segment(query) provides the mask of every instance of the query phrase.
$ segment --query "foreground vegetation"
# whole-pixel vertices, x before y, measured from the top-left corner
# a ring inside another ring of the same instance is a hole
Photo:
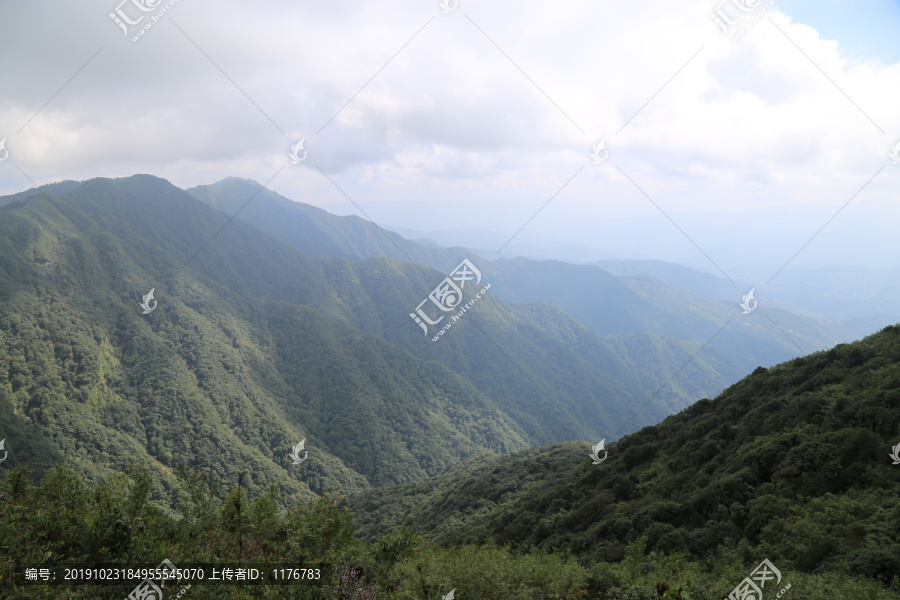
[[[367,600],[394,599],[439,599],[454,589],[457,599],[674,600],[721,600],[765,557],[747,555],[746,547],[721,548],[717,558],[704,561],[692,560],[682,553],[646,552],[646,537],[629,544],[623,559],[617,563],[587,562],[575,556],[538,550],[528,552],[490,544],[442,547],[403,527],[369,543],[355,539],[345,498],[325,495],[298,506],[284,508],[275,489],[251,499],[237,486],[219,499],[218,490],[207,487],[205,474],[186,468],[178,468],[179,493],[178,515],[168,515],[147,499],[151,484],[149,473],[138,468],[93,487],[86,486],[70,464],[54,468],[35,486],[30,480],[27,465],[18,465],[0,484],[0,563],[45,567],[66,563],[89,565],[100,563],[158,563],[167,558],[177,565],[193,563],[326,563],[324,587],[192,585],[182,596],[187,599],[218,598],[283,598]],[[781,586],[792,585],[784,597],[794,600],[900,600],[900,577],[889,583],[849,575],[847,565],[838,565],[835,571],[814,575],[783,568]],[[14,585],[7,570],[0,580],[0,598],[126,598],[134,586],[70,587]]]
[[[769,369],[760,368],[713,400],[700,400],[680,414],[609,444],[609,457],[600,467],[590,464],[588,443],[569,442],[503,455],[489,455],[472,458],[434,478],[415,483],[364,490],[350,495],[357,535],[369,541],[404,522],[438,544],[455,546],[489,541],[514,547],[566,551],[590,561],[620,562],[629,542],[646,536],[648,550],[665,553],[686,551],[693,560],[710,561],[740,542],[747,545],[746,560],[757,556],[808,574],[832,571],[845,564],[850,573],[888,581],[900,571],[900,469],[888,455],[900,439],[900,328],[893,326],[857,342],[799,358]]]

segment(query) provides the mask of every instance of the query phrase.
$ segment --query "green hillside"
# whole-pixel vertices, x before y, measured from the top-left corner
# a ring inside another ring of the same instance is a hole
[[[485,455],[467,461],[428,481],[360,492],[350,499],[358,530],[367,540],[403,523],[444,545],[489,540],[519,548],[561,549],[593,561],[620,561],[628,545],[645,536],[648,550],[664,552],[686,551],[697,560],[710,561],[726,552],[769,559],[802,572],[841,571],[890,581],[900,570],[900,466],[891,464],[890,448],[900,442],[900,327],[892,326],[861,341],[804,357],[767,369],[760,368],[713,400],[702,400],[681,413],[608,445],[609,459],[597,466],[591,463],[588,444],[568,443],[533,449],[505,456]]]
[[[641,335],[631,340],[627,356],[620,342],[603,339],[550,305],[512,305],[488,294],[438,345],[423,336],[408,315],[446,274],[385,258],[360,261],[309,256],[204,204],[161,179],[144,175],[119,180],[95,179],[76,185],[68,181],[44,193],[20,194],[0,209],[0,430],[10,454],[6,467],[28,462],[38,474],[68,457],[94,482],[136,464],[148,466],[156,479],[155,498],[170,500],[175,492],[173,470],[179,463],[200,467],[219,486],[248,468],[247,489],[256,493],[275,482],[294,500],[333,489],[347,492],[436,475],[459,460],[486,452],[507,452],[549,442],[615,435],[657,421],[688,403],[696,388],[678,388],[678,381],[723,387],[724,380],[704,357],[690,362],[668,389],[653,395],[691,357],[691,348]],[[292,465],[287,452],[303,438],[310,458],[299,467]],[[159,307],[145,316],[137,304],[151,288]]]
[[[139,177],[124,181],[94,180],[51,202],[41,196],[3,208],[0,261],[0,412],[9,458],[5,466],[51,460],[50,448],[74,461],[93,480],[123,471],[131,464],[149,465],[160,478],[159,497],[172,497],[174,480],[170,471],[180,462],[200,466],[219,484],[242,468],[251,470],[246,485],[253,491],[275,482],[294,498],[330,490],[354,490],[379,481],[398,482],[437,473],[459,458],[488,450],[503,451],[527,446],[520,429],[467,381],[440,365],[426,362],[309,305],[327,305],[330,294],[320,265],[241,224],[225,232],[177,278],[172,275],[226,219],[155,177]],[[311,458],[299,469],[290,464],[288,450],[305,437]],[[159,309],[147,316],[142,315],[137,301],[155,285]],[[26,444],[36,430],[45,444]],[[57,206],[79,226],[61,216]]]

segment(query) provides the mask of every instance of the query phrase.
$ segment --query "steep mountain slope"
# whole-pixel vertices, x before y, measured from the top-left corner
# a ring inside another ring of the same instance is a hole
[[[181,461],[201,467],[217,485],[232,482],[242,469],[250,491],[277,482],[290,498],[327,490],[354,491],[374,484],[397,483],[436,474],[462,458],[489,451],[506,452],[539,443],[611,435],[655,422],[686,403],[686,397],[652,396],[668,365],[654,378],[643,380],[648,365],[638,367],[620,359],[617,348],[555,308],[544,305],[511,305],[488,294],[438,343],[430,342],[408,315],[447,274],[384,258],[361,261],[311,257],[198,201],[163,180],[144,175],[118,180],[94,179],[56,193],[28,195],[0,209],[0,403],[18,424],[24,418],[50,445],[26,451],[17,425],[0,422],[0,430],[8,431],[9,466],[56,449],[96,480],[135,463],[151,466],[163,483],[159,496],[172,492],[171,468]],[[287,458],[289,448],[306,437],[309,459],[297,467]],[[678,377],[702,379],[710,376],[703,360],[692,361]],[[683,364],[691,357],[687,348],[664,345],[671,364]],[[148,315],[137,304],[152,287],[158,306]]]
[[[842,561],[851,572],[889,580],[900,568],[900,466],[892,464],[891,447],[900,443],[900,327],[892,326],[868,338],[753,373],[712,400],[702,400],[679,414],[608,445],[609,458],[599,466],[591,463],[588,444],[565,443],[504,456],[483,455],[460,464],[441,476],[419,483],[365,491],[350,498],[357,526],[366,538],[405,523],[438,541],[452,543],[489,538],[519,547],[532,546],[569,550],[590,559],[619,560],[627,543],[646,535],[649,548],[668,551],[686,550],[703,559],[721,552],[723,546],[805,571],[837,568]]]
[[[698,353],[699,344],[677,340],[652,334],[637,334],[623,333],[605,337],[604,341],[612,347],[621,360],[630,365],[632,369],[648,388],[653,389],[653,402],[663,404],[674,414],[684,409],[684,398],[705,398],[708,390],[722,391],[730,382],[740,377],[739,371],[733,365],[723,361],[720,356],[705,349]],[[637,429],[629,427],[628,432]]]
[[[158,310],[142,316],[136,301],[164,276],[159,272],[179,263],[164,251],[180,242],[198,248],[202,235],[225,219],[159,179],[139,178],[125,182],[93,181],[54,201],[79,224],[82,234],[44,199],[4,209],[0,238],[0,399],[3,434],[11,451],[7,467],[47,453],[23,443],[35,428],[54,450],[72,459],[92,477],[107,476],[134,463],[150,465],[171,485],[170,468],[180,461],[202,466],[218,484],[247,468],[250,489],[277,482],[289,497],[332,489],[351,490],[379,481],[402,481],[436,472],[461,457],[489,449],[504,451],[526,445],[519,428],[468,382],[440,365],[431,364],[307,306],[243,298],[235,290],[293,294],[313,301],[323,290],[299,254],[266,237],[249,229],[233,239],[222,233],[229,251],[209,253],[197,263],[218,262],[232,286],[186,271],[157,288]],[[305,436],[311,454],[300,470],[289,463],[287,450]],[[255,264],[250,283],[233,270],[236,253]],[[176,225],[203,221],[206,232]],[[152,235],[165,236],[157,246],[146,241]],[[376,446],[360,455],[359,444]]]

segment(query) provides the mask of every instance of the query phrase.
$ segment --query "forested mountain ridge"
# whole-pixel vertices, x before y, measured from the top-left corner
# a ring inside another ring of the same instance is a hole
[[[900,571],[900,469],[888,454],[900,441],[900,327],[891,326],[860,341],[756,371],[711,400],[703,399],[679,414],[608,445],[609,458],[599,466],[591,463],[588,443],[567,443],[532,449],[505,456],[483,455],[460,463],[441,476],[421,482],[360,492],[350,498],[358,531],[367,538],[404,523],[443,544],[490,540],[520,548],[535,547],[570,551],[589,560],[622,560],[627,545],[645,535],[648,549],[669,552],[685,550],[703,561],[726,551],[770,559],[779,564],[809,572],[841,568],[888,582]]]
[[[402,350],[371,338],[309,306],[265,301],[251,302],[234,291],[247,281],[235,276],[233,289],[201,276],[163,277],[159,273],[173,262],[163,248],[180,240],[189,247],[196,234],[171,222],[166,243],[154,247],[129,226],[153,231],[162,216],[196,217],[175,193],[172,204],[149,209],[145,198],[129,207],[103,204],[106,182],[98,181],[81,196],[52,199],[86,234],[73,227],[45,198],[8,210],[2,220],[2,312],[0,328],[0,404],[41,434],[33,444],[3,422],[9,463],[47,464],[50,450],[74,460],[93,479],[122,471],[131,464],[151,465],[164,485],[172,486],[171,468],[180,462],[201,466],[220,482],[242,467],[250,470],[246,483],[252,489],[278,482],[289,498],[316,491],[356,489],[383,478],[401,480],[439,471],[446,460],[493,447],[498,450],[526,445],[515,425],[466,381],[438,365],[428,365]],[[301,473],[292,472],[287,450],[305,436],[313,454]],[[313,282],[295,251],[285,263],[293,276],[272,280],[284,286]],[[377,442],[388,433],[396,438],[363,455],[342,441],[349,432]],[[108,224],[98,234],[90,218],[136,208],[132,223]],[[361,368],[360,360],[393,362],[396,378],[377,380]],[[156,284],[159,306],[148,318],[142,315],[137,301]],[[293,369],[318,367],[306,376],[318,385],[292,390]],[[430,435],[456,441],[454,449],[433,453]],[[375,414],[346,428],[361,404]],[[342,387],[329,387],[325,374],[340,367]],[[389,418],[416,423],[405,430],[384,429]],[[301,363],[303,350],[316,348],[314,364]],[[312,298],[319,292],[301,285],[292,293]],[[292,332],[305,336],[299,349],[295,339],[284,339]],[[401,375],[407,368],[418,372],[414,380]],[[320,411],[322,402],[335,402],[327,411]],[[392,408],[378,408],[388,400]]]
[[[201,185],[185,190],[189,194],[229,215],[233,215],[284,242],[313,256],[361,259],[376,257],[386,257],[401,261],[410,261],[448,272],[467,256],[468,252],[462,248],[445,249],[421,245],[393,232],[379,228],[359,216],[338,216],[311,205],[296,202],[263,187],[255,181],[232,177],[210,185]]]
[[[424,361],[397,347],[354,328],[330,300],[323,265],[238,222],[227,229],[180,274],[178,270],[227,220],[222,214],[208,208],[162,180],[144,176],[115,181],[93,180],[60,197],[38,197],[3,208],[0,301],[0,403],[40,430],[43,438],[95,478],[122,471],[130,464],[150,465],[171,493],[171,468],[180,462],[202,466],[216,483],[231,479],[232,471],[249,469],[246,485],[253,490],[277,482],[289,498],[330,490],[350,491],[383,479],[399,481],[434,474],[461,457],[491,449],[502,451],[527,446],[520,428],[469,382],[441,365]],[[16,430],[5,433],[10,465],[33,460],[50,450],[26,446]],[[288,449],[305,437],[312,455],[300,471],[287,460]],[[153,287],[160,306],[144,317],[137,302]]]
[[[311,257],[202,203],[162,179],[144,175],[122,179],[63,183],[43,193],[20,194],[0,209],[0,401],[10,462],[49,466],[69,456],[93,479],[120,472],[132,463],[150,465],[161,482],[160,497],[172,492],[171,469],[179,462],[201,466],[215,484],[230,481],[241,468],[250,471],[245,483],[251,491],[278,482],[290,499],[328,490],[350,491],[434,475],[460,459],[487,451],[505,452],[541,443],[594,436],[655,421],[685,405],[697,385],[722,387],[713,363],[699,356],[682,371],[684,390],[676,386],[645,403],[692,355],[686,345],[639,335],[627,341],[634,352],[645,346],[662,362],[637,365],[621,360],[617,341],[604,340],[555,308],[544,305],[513,305],[487,294],[465,321],[437,344],[424,337],[408,315],[446,274],[382,257],[362,261]],[[305,437],[311,457],[297,469],[286,456],[291,447]],[[144,315],[138,303],[153,288],[158,307]]]

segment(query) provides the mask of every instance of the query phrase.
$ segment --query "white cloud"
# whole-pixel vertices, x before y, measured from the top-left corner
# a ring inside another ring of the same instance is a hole
[[[152,172],[185,187],[234,175],[265,181],[288,162],[287,150],[303,136],[310,156],[300,166],[286,168],[271,185],[281,193],[319,206],[346,200],[318,171],[321,166],[356,201],[479,202],[486,222],[503,218],[516,227],[532,215],[497,209],[491,217],[489,203],[528,198],[548,200],[581,165],[587,166],[532,227],[546,233],[565,231],[567,219],[580,225],[610,209],[645,215],[648,205],[618,167],[667,210],[739,209],[783,203],[841,205],[887,160],[887,151],[900,137],[900,117],[894,108],[900,89],[900,64],[849,61],[838,44],[773,9],[736,44],[724,39],[708,16],[715,3],[705,0],[677,3],[648,0],[624,3],[473,2],[460,0],[458,10],[442,16],[437,2],[322,3],[268,2],[264,8],[245,2],[179,2],[137,43],[129,42],[108,16],[117,3],[93,0],[73,4],[56,1],[0,7],[0,35],[9,51],[0,58],[0,138],[6,136],[11,159],[0,167],[0,190],[13,193],[28,185],[14,165],[41,181]],[[869,198],[888,199],[899,173],[886,169],[866,191]],[[611,158],[603,165],[590,165],[589,146],[606,137]],[[103,50],[19,133],[15,133],[101,46]]]

